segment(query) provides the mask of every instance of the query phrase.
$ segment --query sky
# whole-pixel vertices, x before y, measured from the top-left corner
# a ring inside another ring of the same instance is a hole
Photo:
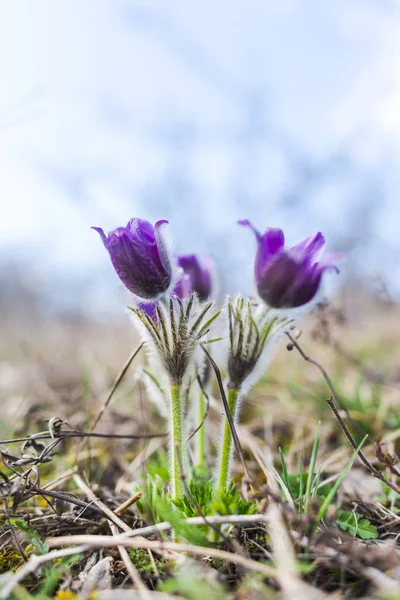
[[[237,219],[249,217],[261,228],[280,225],[293,243],[316,230],[325,232],[329,249],[349,250],[348,262],[367,278],[383,272],[393,293],[400,293],[400,203],[398,199],[400,164],[400,3],[388,0],[339,0],[329,3],[313,0],[156,1],[96,0],[0,0],[0,260],[18,256],[31,274],[39,273],[50,281],[93,282],[97,291],[89,297],[99,309],[120,292],[103,247],[89,226],[96,225],[110,231],[136,215],[150,220],[169,219],[171,235],[177,251],[216,255],[228,287],[250,289],[253,240],[235,225]]]

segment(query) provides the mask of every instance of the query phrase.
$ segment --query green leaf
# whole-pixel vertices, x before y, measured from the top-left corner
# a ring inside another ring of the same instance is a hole
[[[339,510],[336,517],[336,523],[342,530],[347,531],[353,536],[357,536],[363,539],[374,539],[378,537],[378,532],[374,525],[373,525],[366,519],[364,519],[357,513],[349,511]]]
[[[287,478],[286,485],[293,500],[296,500],[302,496],[303,492],[308,476],[307,472],[301,472],[303,473],[296,474],[288,473]],[[282,477],[283,480],[283,474]]]
[[[176,533],[177,534],[185,539],[190,543],[194,545],[207,547],[209,544],[207,537],[200,529],[186,523],[186,516],[175,508],[174,509],[171,501],[169,502],[160,498],[155,499],[155,501],[158,513],[161,515],[162,519],[169,522]]]
[[[152,458],[148,460],[147,467],[147,474],[149,480],[156,480],[158,477],[162,482],[169,483],[170,479],[169,464],[169,459],[165,450],[161,450]]]
[[[29,540],[32,545],[40,555],[49,552],[49,548],[45,542],[43,542],[38,532],[27,523],[24,519],[20,518],[14,518],[10,520],[11,524],[20,530]]]
[[[320,420],[318,423],[314,441],[312,451],[309,468],[307,476],[305,497],[304,500],[304,513],[307,514],[308,512],[308,507],[311,494],[311,488],[314,472],[318,450],[319,441],[320,425]]]
[[[257,504],[253,501],[249,501],[245,500],[241,497],[240,493],[235,484],[231,482],[225,490],[216,492],[211,503],[212,514],[228,515],[233,514],[245,514],[249,515],[257,513]]]
[[[279,451],[282,465],[282,478],[286,486],[287,488],[288,486],[288,472],[286,463],[284,455],[281,447],[279,447]]]

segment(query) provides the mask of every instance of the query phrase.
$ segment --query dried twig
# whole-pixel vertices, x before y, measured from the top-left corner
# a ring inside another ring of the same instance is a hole
[[[133,530],[104,504],[101,500],[97,498],[93,491],[91,489],[83,480],[79,475],[75,475],[74,479],[79,488],[84,491],[88,498],[101,510],[102,510],[108,520],[112,523],[117,526],[127,534],[131,534]],[[149,554],[151,551],[149,548]]]
[[[196,526],[227,524],[245,525],[255,523],[268,523],[269,519],[266,514],[256,514],[252,515],[223,515],[206,516],[207,522],[206,522],[204,517],[191,517],[184,520],[183,523],[189,525]],[[173,525],[167,521],[153,525],[135,529],[119,535],[120,538],[132,538],[141,536],[146,537],[171,530],[173,529]]]
[[[135,440],[159,438],[168,436],[168,432],[138,435],[132,434],[114,434],[98,433],[73,429],[68,431],[61,431],[52,435],[49,433],[44,433],[33,434],[30,436],[8,439],[4,440],[0,440],[0,444],[8,444],[31,441],[54,439],[61,440],[71,438],[87,438],[89,437],[107,439],[120,439]]]
[[[77,486],[86,494],[87,498],[91,500],[102,512],[102,514],[106,516],[106,518],[121,529],[126,532],[130,532],[131,528],[123,521],[100,500],[94,493],[91,489],[84,481],[79,474],[75,474],[73,478]]]
[[[129,554],[124,546],[118,545],[117,548],[127,571],[132,581],[138,590],[142,592],[142,596],[144,600],[149,600],[149,595],[148,590],[142,580],[138,571],[131,560]],[[109,524],[111,532],[115,538],[118,536],[118,530],[117,526],[110,522]]]
[[[39,495],[43,497],[48,497],[52,498],[81,507],[84,510],[90,508],[101,516],[105,516],[103,511],[95,507],[93,507],[88,503],[81,500],[77,498],[71,494],[67,493],[52,491],[32,485],[29,489],[30,493],[25,496],[21,498],[21,502],[24,502],[30,498],[35,495]]]
[[[119,506],[113,511],[115,515],[119,516],[121,514],[128,508],[134,504],[143,496],[143,492],[139,491],[138,491]]]
[[[379,470],[375,468],[372,464],[366,457],[362,451],[358,449],[358,445],[348,428],[341,416],[335,405],[332,396],[327,402],[331,408],[341,427],[352,446],[354,450],[358,450],[358,454],[360,459],[364,464],[372,475],[377,478],[383,482],[394,491],[398,494],[400,494],[400,488],[393,483],[384,476]]]
[[[276,577],[276,570],[273,568],[264,564],[242,556],[236,553],[235,554],[214,548],[196,546],[191,544],[177,543],[160,541],[138,540],[129,539],[123,536],[87,535],[78,535],[76,536],[63,536],[51,538],[48,541],[49,547],[57,547],[61,545],[77,544],[79,548],[84,544],[83,546],[97,548],[114,547],[120,545],[129,548],[146,548],[158,551],[167,550],[192,554],[196,556],[205,556],[223,560],[227,562],[240,565],[247,569],[261,574],[267,577]]]
[[[37,570],[43,565],[54,560],[68,556],[79,554],[90,549],[90,546],[77,546],[54,551],[39,556],[35,555],[32,555],[28,562],[23,566],[5,583],[0,592],[0,598],[5,600],[9,599],[12,592],[19,583],[26,577]]]
[[[317,361],[306,354],[298,343],[293,337],[290,333],[286,332],[286,334],[290,340],[292,346],[296,348],[304,360],[312,364],[319,369],[328,386],[330,390],[332,395],[342,410],[345,411],[347,417],[353,426],[362,437],[364,437],[365,433],[360,426],[351,416],[347,408],[336,391],[330,378],[328,374],[322,365]]]

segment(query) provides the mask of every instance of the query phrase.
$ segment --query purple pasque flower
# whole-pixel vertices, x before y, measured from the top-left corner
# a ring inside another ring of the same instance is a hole
[[[181,300],[183,300],[190,297],[192,290],[190,277],[181,270],[183,269],[178,269],[178,278],[174,288],[172,294],[176,296]],[[153,322],[157,324],[158,320],[157,307],[160,306],[159,302],[154,302],[138,303],[138,307],[141,311],[143,313],[150,317]]]
[[[158,298],[168,290],[171,284],[173,268],[166,244],[161,231],[163,226],[169,221],[163,220],[156,222],[154,226],[149,222],[138,218],[132,218],[125,227],[119,227],[110,232],[107,237],[100,227],[91,227],[100,234],[105,247],[108,251],[115,271],[125,286],[139,298],[150,301]]]
[[[324,236],[319,232],[308,237],[291,248],[284,248],[284,232],[278,228],[267,228],[262,235],[248,220],[241,220],[238,224],[251,228],[256,237],[258,247],[255,260],[255,277],[259,295],[266,304],[274,308],[295,308],[306,304],[314,298],[320,286],[322,275],[326,269],[332,268],[338,272],[340,271],[333,262],[338,255],[327,255],[324,259],[319,260],[325,245]]]
[[[200,301],[205,301],[210,297],[212,286],[212,267],[209,261],[205,266],[201,265],[197,257],[193,255],[182,255],[178,257],[178,264],[189,277],[191,282],[191,291],[196,292]]]

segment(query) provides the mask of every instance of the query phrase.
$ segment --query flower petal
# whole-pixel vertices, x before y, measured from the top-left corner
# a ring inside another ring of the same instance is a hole
[[[279,228],[267,228],[263,235],[262,233],[261,239],[266,250],[272,255],[273,255],[280,251],[284,246],[284,242],[285,240],[283,231]]]
[[[108,251],[108,239],[104,232],[102,228],[93,226],[90,228],[98,232],[104,245]]]
[[[155,223],[154,227],[154,231],[155,239],[158,251],[158,255],[163,268],[170,278],[172,277],[172,269],[173,257],[171,249],[169,244],[166,238],[164,229],[169,222],[166,220],[160,220]]]
[[[297,258],[286,251],[282,251],[271,259],[257,285],[259,295],[264,301],[268,305],[274,308],[287,308],[289,300],[287,297],[289,289],[298,276],[299,270],[301,264]]]
[[[324,237],[321,232],[318,232],[306,238],[292,247],[290,250],[297,253],[302,256],[307,256],[311,262],[316,262],[320,256],[322,252],[325,245],[325,241]]]
[[[139,302],[138,307],[142,312],[146,314],[151,318],[153,322],[157,323],[158,321],[157,309],[158,303],[156,302],[148,302],[146,303],[140,303]]]
[[[283,300],[286,307],[296,308],[305,305],[313,299],[317,293],[320,286],[323,270],[319,268],[317,264],[310,264],[309,260],[306,258],[299,269],[298,274],[287,291],[286,298]]]
[[[284,246],[284,234],[282,230],[278,228],[267,228],[265,232],[260,237],[258,240],[258,247],[255,262],[255,272],[257,283],[263,276],[263,274],[273,256],[283,250]]]
[[[261,235],[259,232],[253,225],[249,220],[245,219],[243,220],[241,220],[237,221],[238,224],[242,226],[250,228],[253,231],[258,241],[261,236]]]
[[[192,282],[191,278],[188,274],[184,272],[182,268],[179,268],[179,275],[178,280],[174,288],[173,293],[177,296],[182,300],[190,297],[192,293]]]
[[[178,257],[178,264],[190,278],[191,282],[191,291],[196,292],[200,300],[204,301],[208,299],[211,293],[212,284],[211,277],[211,265],[209,262],[205,268],[202,267],[196,255],[192,254],[190,255],[182,255]]]
[[[333,269],[338,273],[340,273],[340,270],[335,263],[338,261],[342,260],[344,258],[344,254],[339,252],[340,253],[330,253],[325,256],[322,260],[318,261],[318,266],[323,268],[322,269],[324,270],[332,268]]]
[[[133,218],[127,223],[126,229],[133,235],[135,239],[141,242],[148,243],[155,243],[155,238],[154,229],[149,221],[137,218]]]

